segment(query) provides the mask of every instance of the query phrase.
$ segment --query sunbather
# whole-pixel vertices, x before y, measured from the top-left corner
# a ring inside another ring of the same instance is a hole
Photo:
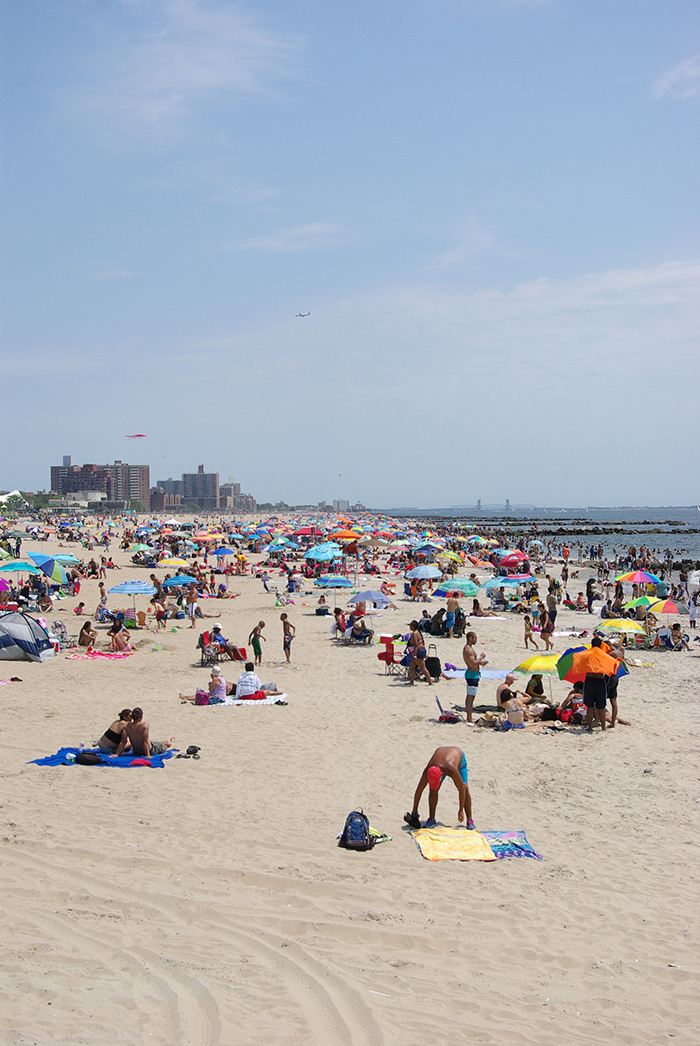
[[[115,754],[126,735],[126,727],[131,722],[132,714],[132,710],[127,708],[120,711],[117,718],[107,729],[98,741],[97,746],[101,752],[108,754]],[[126,750],[130,747],[130,743],[127,738],[127,743],[124,750]]]
[[[172,746],[173,736],[161,742],[154,742],[150,740],[149,723],[143,719],[143,710],[139,707],[132,709],[132,718],[126,727],[125,732],[115,754],[121,755],[130,741],[133,755],[148,758],[152,755],[162,754]]]

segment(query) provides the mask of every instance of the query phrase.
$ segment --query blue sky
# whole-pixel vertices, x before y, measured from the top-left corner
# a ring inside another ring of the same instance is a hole
[[[0,467],[0,487],[45,488],[50,465],[69,452],[77,462],[127,459],[150,464],[152,480],[207,466],[263,499],[301,503],[343,497],[379,506],[511,501],[542,504],[683,504],[697,501],[700,259],[697,199],[700,97],[700,7],[681,0],[357,0],[263,0],[256,4],[200,0],[25,0],[5,6],[2,18],[2,331],[5,416],[20,436]],[[148,440],[125,442],[131,432],[148,432]]]

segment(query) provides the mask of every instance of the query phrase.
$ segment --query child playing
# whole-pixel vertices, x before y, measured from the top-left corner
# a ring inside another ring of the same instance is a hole
[[[540,649],[534,637],[531,620],[529,615],[525,615],[524,620],[524,626],[525,632],[524,637],[526,650],[527,648],[528,650],[529,642],[532,642],[533,648],[536,649]]]

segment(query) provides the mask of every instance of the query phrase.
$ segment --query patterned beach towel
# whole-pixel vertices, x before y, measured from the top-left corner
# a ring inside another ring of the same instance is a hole
[[[419,852],[428,861],[449,860],[471,860],[494,861],[496,857],[491,847],[481,833],[471,830],[441,827],[437,828],[422,829],[411,832]]]
[[[508,857],[520,858],[525,857],[544,861],[544,857],[532,848],[527,839],[524,831],[518,830],[510,830],[508,831],[498,831],[484,832],[483,836],[487,841],[496,857],[500,859]]]
[[[102,659],[107,660],[116,660],[131,656],[136,652],[134,651],[124,651],[122,652],[91,652],[84,654],[71,654],[67,655],[67,659],[84,660]]]

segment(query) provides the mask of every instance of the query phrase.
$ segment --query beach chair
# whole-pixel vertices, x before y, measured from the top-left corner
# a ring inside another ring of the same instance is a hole
[[[197,649],[199,649],[201,654],[201,666],[219,663],[221,652],[218,644],[210,642],[210,631],[206,631],[199,636],[197,643]]]
[[[385,674],[399,675],[405,677],[408,671],[407,667],[401,664],[402,658],[397,655],[393,641],[381,640],[384,644],[384,650],[377,654],[377,659],[384,663],[385,669]]]

